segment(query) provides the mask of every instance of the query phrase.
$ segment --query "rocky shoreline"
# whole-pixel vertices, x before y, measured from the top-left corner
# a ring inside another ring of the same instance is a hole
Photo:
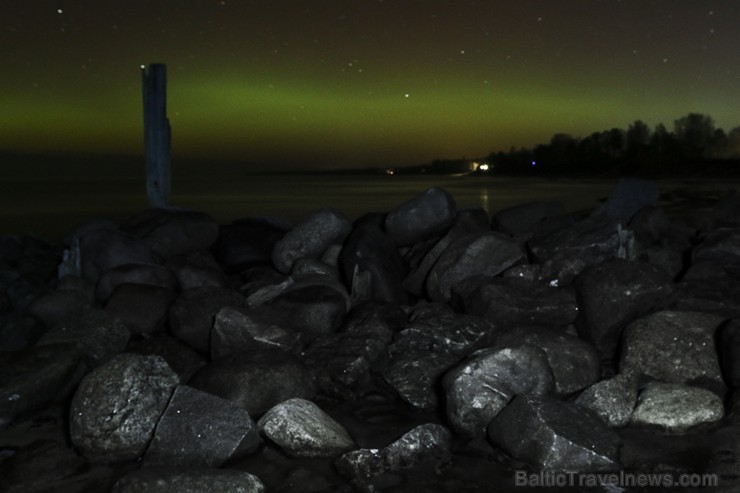
[[[0,236],[0,489],[11,491],[228,492],[515,491],[522,474],[534,481],[540,473],[618,473],[664,475],[677,481],[682,474],[702,474],[718,483],[697,491],[738,491],[740,478],[740,197],[733,192],[687,219],[665,214],[654,182],[624,179],[599,208],[587,214],[570,214],[557,202],[526,203],[489,214],[481,209],[458,209],[451,194],[434,187],[387,213],[370,213],[351,223],[339,211],[322,208],[294,227],[265,219],[244,219],[222,226],[204,213],[173,209],[146,210],[121,224],[103,221],[86,224],[58,244],[34,237]],[[640,492],[657,489],[626,485],[551,485],[554,491]]]

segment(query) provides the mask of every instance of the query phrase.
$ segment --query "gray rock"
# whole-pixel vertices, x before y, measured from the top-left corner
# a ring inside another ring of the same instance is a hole
[[[409,273],[403,281],[403,286],[410,292],[419,297],[426,295],[426,283],[429,273],[443,252],[454,242],[460,238],[473,233],[483,234],[489,230],[487,216],[483,222],[478,214],[463,210],[458,212],[451,227],[442,238],[414,244],[404,258],[411,268]]]
[[[318,458],[334,457],[355,447],[355,443],[347,431],[343,427],[311,401],[294,397],[271,408],[259,419],[257,426],[262,434],[277,445],[288,454],[295,457]]]
[[[614,259],[601,264],[586,268],[575,280],[579,303],[579,315],[577,325],[580,336],[594,344],[605,359],[613,359],[617,353],[622,332],[627,325],[639,317],[667,306],[672,302],[673,288],[670,276],[656,267],[645,263]]]
[[[171,209],[150,209],[140,213],[129,219],[119,229],[141,239],[158,255],[163,258],[168,258],[176,255],[209,249],[215,243],[219,231],[218,224],[209,216],[201,212]]]
[[[592,385],[583,391],[574,402],[578,405],[591,411],[598,416],[610,427],[619,427],[626,426],[630,420],[637,401],[638,392],[636,383],[630,375],[619,374],[609,379],[603,380]]]
[[[571,283],[574,277],[580,273],[587,266],[602,263],[613,258],[633,259],[635,255],[634,246],[634,234],[616,221],[607,221],[596,217],[581,220],[568,227],[558,229],[548,234],[529,240],[528,246],[535,260],[542,264],[542,279],[563,286]]]
[[[196,351],[172,336],[165,334],[161,334],[155,336],[138,339],[130,342],[126,350],[128,352],[143,355],[155,355],[160,356],[165,360],[172,370],[178,374],[181,384],[189,381],[193,374],[207,364],[207,360]]]
[[[168,268],[160,265],[142,264],[124,264],[115,267],[107,271],[101,275],[96,287],[96,300],[103,302],[109,298],[116,287],[122,284],[140,284],[161,287],[175,292],[178,288],[177,280],[173,272]]]
[[[435,471],[450,462],[452,455],[452,435],[445,427],[438,424],[429,423],[415,427],[387,446],[381,449],[359,449],[348,452],[339,457],[335,463],[338,471],[346,478],[352,481],[354,485],[365,490],[373,490],[367,485],[372,484],[372,478],[388,472],[395,473],[424,468]]]
[[[438,385],[445,372],[475,350],[492,345],[496,331],[490,323],[478,317],[456,314],[443,306],[431,305],[427,312],[418,316],[402,330],[396,334],[393,341],[376,367],[385,382],[389,384],[398,394],[400,398],[415,408],[425,410],[434,410],[439,402]]]
[[[267,303],[294,286],[296,282],[293,277],[284,275],[277,272],[272,266],[261,266],[251,268],[243,272],[242,276],[245,282],[239,289],[244,295],[250,308],[256,308]]]
[[[312,373],[322,393],[328,395],[347,399],[372,387],[370,371],[383,354],[393,337],[394,319],[405,318],[405,314],[398,308],[391,305],[382,305],[374,303],[368,303],[355,309],[340,333],[315,338],[304,352],[303,361]]]
[[[740,276],[740,228],[720,228],[709,233],[705,239],[692,250],[692,258],[694,262],[705,261],[713,261],[719,264],[736,278]]]
[[[211,330],[216,312],[227,306],[241,307],[246,305],[246,301],[240,293],[230,289],[210,287],[203,287],[184,291],[171,307],[169,313],[170,333],[195,349],[204,353],[208,353],[210,349]]]
[[[165,330],[167,326],[167,319],[170,307],[178,295],[172,290],[156,286],[137,284],[120,284],[115,289],[105,305],[105,311],[123,322],[131,334],[149,334]]]
[[[488,424],[509,402],[515,395],[526,393],[537,395],[544,395],[553,389],[553,375],[544,352],[536,347],[527,345],[512,348],[484,349],[476,352],[460,364],[445,374],[443,382],[446,398],[446,415],[455,430],[467,437],[484,436]]]
[[[350,304],[350,299],[343,287],[339,286],[337,282],[333,281],[328,284],[324,282],[307,282],[294,285],[262,307],[263,311],[286,321],[285,325],[289,324],[289,328],[310,337],[333,333],[340,327]]]
[[[254,218],[236,220],[232,224],[221,226],[219,236],[213,250],[216,258],[227,273],[238,273],[255,266],[272,264],[271,255],[276,242],[281,239],[289,228],[266,219]]]
[[[172,257],[166,263],[167,267],[171,269],[177,279],[180,289],[184,290],[189,289],[209,286],[218,287],[227,287],[229,284],[228,278],[212,255],[206,251],[197,251]]]
[[[397,245],[405,246],[437,236],[443,235],[451,226],[455,217],[456,207],[454,199],[447,191],[435,187],[427,190],[398,206],[387,215],[385,222],[385,230]]]
[[[575,404],[522,394],[518,396],[492,420],[488,428],[488,439],[514,458],[528,462],[537,469],[541,470],[582,472],[601,471],[614,471],[620,468],[618,451],[620,443],[620,438],[596,416]]]
[[[132,472],[117,481],[111,489],[111,493],[223,493],[264,493],[266,490],[259,478],[247,472],[225,469],[159,468],[151,467]]]
[[[634,231],[636,240],[645,245],[651,245],[657,243],[671,231],[671,223],[662,208],[655,206],[645,206],[636,212],[630,219],[628,225],[630,229]]]
[[[0,428],[4,428],[16,417],[24,413],[40,409],[50,404],[63,401],[69,398],[87,369],[80,352],[74,345],[52,345],[30,348],[15,352],[0,353]]]
[[[408,296],[402,284],[407,269],[401,257],[395,244],[382,228],[383,215],[376,219],[371,216],[362,218],[355,223],[355,227],[348,237],[341,254],[341,264],[345,279],[349,280],[351,285],[355,276],[366,272],[371,276],[369,298],[376,301],[403,304],[408,303]]]
[[[310,399],[316,395],[315,385],[306,367],[294,357],[278,349],[261,348],[240,353],[211,362],[196,373],[188,384],[203,391],[229,400],[246,409],[250,416],[257,417],[278,403],[294,397]]]
[[[36,346],[41,346],[70,343],[76,346],[83,353],[86,364],[92,368],[98,366],[117,354],[125,350],[130,338],[130,332],[123,322],[112,315],[100,309],[92,308],[85,308],[80,316],[63,325],[54,328],[46,332],[38,342]]]
[[[511,235],[518,235],[530,233],[542,234],[554,230],[553,226],[561,227],[570,222],[562,203],[554,201],[547,202],[530,202],[513,206],[497,211],[493,216],[491,225],[494,230]]]
[[[724,406],[722,400],[714,393],[706,389],[678,384],[651,382],[640,393],[630,422],[634,425],[648,425],[657,426],[673,432],[684,432],[697,425],[719,421],[724,415]]]
[[[496,339],[496,347],[514,347],[527,344],[542,349],[546,356],[554,378],[554,391],[560,395],[567,395],[581,390],[598,381],[600,374],[600,367],[599,354],[591,344],[569,333],[557,331],[547,327],[519,327],[508,331]]]
[[[156,425],[170,398],[172,392],[178,383],[178,378],[163,359],[157,356],[144,356],[126,353],[117,356],[84,377],[73,398],[70,409],[70,435],[73,445],[79,449],[88,461],[106,463],[136,459],[144,453],[152,437]]]
[[[290,272],[295,261],[302,257],[318,258],[333,244],[338,244],[342,243],[351,230],[351,225],[341,212],[330,208],[326,208],[313,213],[303,222],[291,230],[275,243],[272,253],[272,260],[277,270],[285,274]]]
[[[302,335],[298,332],[281,327],[287,321],[287,317],[278,317],[258,310],[247,308],[225,307],[216,313],[211,334],[211,358],[215,360],[241,352],[251,350],[263,345],[269,345],[290,353],[297,353],[302,346]]]
[[[621,373],[630,373],[665,382],[694,385],[707,388],[723,396],[725,388],[721,373],[714,339],[716,331],[724,319],[715,315],[692,312],[663,311],[637,320],[628,326],[625,330],[619,367]]]
[[[26,488],[31,491],[33,485],[41,483],[63,479],[74,475],[84,467],[85,461],[71,449],[59,442],[51,440],[38,440],[17,450],[16,454],[3,462],[3,487],[19,488]]]
[[[132,264],[159,264],[161,259],[152,252],[150,247],[142,240],[119,231],[107,229],[90,229],[80,238],[81,260],[81,268],[82,276],[92,282],[96,283],[101,274],[121,265]]]
[[[656,205],[658,200],[659,194],[658,186],[655,182],[641,179],[627,178],[623,178],[617,184],[605,202],[592,213],[595,216],[603,215],[609,218],[627,222],[642,208]]]
[[[255,424],[245,410],[229,401],[186,386],[180,385],[175,388],[169,403],[156,426],[153,437],[144,457],[145,466],[172,466],[217,468],[228,460],[253,452],[259,444],[259,433]]]
[[[526,262],[526,254],[520,245],[509,237],[500,233],[491,232],[484,234],[474,233],[460,238],[452,243],[441,255],[430,271],[426,283],[427,294],[432,301],[447,301],[451,299],[453,290],[459,285],[474,277],[494,277],[515,264]]]
[[[574,322],[579,312],[574,289],[558,288],[516,277],[505,277],[487,280],[481,284],[469,295],[462,294],[462,304],[465,312],[488,319],[503,327],[528,325],[566,326]]]
[[[718,348],[721,361],[721,365],[725,380],[729,386],[736,388],[740,388],[740,320],[732,320],[721,327],[718,339]]]

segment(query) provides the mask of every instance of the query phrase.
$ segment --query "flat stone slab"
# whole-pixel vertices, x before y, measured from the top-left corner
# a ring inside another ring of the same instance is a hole
[[[658,426],[672,432],[684,432],[695,426],[719,421],[724,415],[724,406],[722,400],[714,393],[706,389],[677,384],[650,382],[639,395],[636,407],[631,419],[631,425],[651,425]]]

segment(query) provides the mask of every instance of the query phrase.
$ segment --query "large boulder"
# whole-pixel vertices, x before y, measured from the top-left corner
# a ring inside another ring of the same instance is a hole
[[[475,277],[494,277],[510,267],[520,263],[526,262],[527,257],[525,252],[519,244],[506,235],[494,232],[482,234],[475,233],[464,236],[453,242],[442,253],[430,271],[426,283],[426,288],[429,298],[434,301],[449,301],[452,297],[453,290],[458,286]]]
[[[64,401],[71,396],[76,386],[84,375],[87,368],[83,362],[81,353],[74,345],[52,345],[30,348],[15,352],[0,352],[0,428],[4,428],[17,416],[26,412],[38,410],[50,404]]]
[[[278,349],[260,347],[250,351],[246,351],[213,361],[198,371],[190,380],[189,385],[198,389],[231,401],[247,410],[250,416],[257,417],[278,403],[294,397],[309,399],[313,398],[316,392],[315,385],[308,371],[300,361]]]
[[[167,326],[167,319],[170,307],[178,295],[172,290],[156,286],[137,284],[120,284],[115,289],[105,305],[105,311],[123,322],[131,334],[149,334],[165,330]]]
[[[117,286],[124,284],[139,284],[160,287],[174,291],[178,289],[178,282],[173,272],[168,268],[160,265],[144,264],[123,264],[109,270],[102,274],[96,286],[96,299],[103,302],[108,299]]]
[[[221,226],[218,239],[213,249],[215,257],[227,273],[239,273],[249,268],[261,265],[268,265],[272,263],[271,256],[276,242],[282,238],[289,228],[270,220],[259,218],[248,218],[237,220],[230,224]]]
[[[117,356],[84,377],[73,397],[70,409],[70,435],[73,445],[78,448],[86,459],[91,462],[109,463],[136,459],[143,455],[153,435],[155,427],[167,405],[171,395],[179,380],[164,360],[157,356],[145,356],[126,353]]]
[[[460,364],[445,374],[443,384],[446,396],[446,414],[455,430],[468,437],[484,436],[489,423],[509,402],[515,395],[526,393],[537,395],[545,395],[553,389],[553,375],[544,352],[536,347],[526,345],[512,348],[484,349],[476,352]]]
[[[740,282],[731,278],[712,278],[708,279],[689,279],[676,283],[676,302],[670,307],[676,311],[689,311],[715,314],[724,318],[740,318]]]
[[[397,245],[405,246],[437,236],[443,235],[452,224],[455,216],[456,208],[454,198],[446,191],[437,187],[429,189],[397,207],[388,214],[385,220],[385,230]]]
[[[287,352],[298,353],[302,346],[302,333],[283,327],[288,322],[288,318],[261,310],[248,308],[242,308],[227,306],[218,311],[215,316],[211,337],[211,358],[215,360],[229,356],[240,352],[252,350],[263,345],[267,345],[282,349]]]
[[[104,273],[116,267],[128,264],[161,264],[161,258],[153,252],[150,246],[142,240],[131,235],[119,231],[105,228],[87,230],[79,240],[80,244],[81,272],[83,277],[93,282],[97,282],[98,278]]]
[[[492,420],[488,428],[488,439],[514,458],[528,462],[536,469],[546,471],[594,472],[599,471],[615,471],[620,468],[618,451],[620,444],[620,438],[598,418],[589,411],[573,404],[542,397],[527,395],[519,395],[502,411]]]
[[[371,277],[369,299],[377,301],[404,304],[408,302],[408,296],[402,284],[407,269],[395,244],[382,228],[383,215],[375,216],[369,215],[356,221],[354,229],[347,239],[340,258],[344,278],[348,280],[348,284],[353,285],[355,277],[366,273]]]
[[[210,349],[211,330],[216,312],[227,306],[233,306],[238,307],[246,305],[246,300],[239,292],[229,289],[213,287],[186,289],[172,305],[169,312],[169,326],[171,334],[197,350],[207,354]]]
[[[725,380],[729,386],[736,388],[740,388],[740,320],[732,320],[724,325],[720,330],[718,340],[720,360]]]
[[[594,344],[605,359],[613,359],[617,353],[622,331],[628,324],[639,317],[667,306],[672,302],[673,288],[671,277],[661,269],[645,263],[615,259],[604,263],[586,268],[575,280],[579,303],[579,313],[577,324],[580,336]]]
[[[351,224],[341,212],[330,208],[324,208],[312,214],[300,224],[289,231],[279,240],[275,243],[272,253],[272,260],[278,271],[286,274],[290,272],[296,260],[303,257],[318,258],[332,245],[342,243],[351,230]]]
[[[176,372],[180,378],[181,383],[187,382],[197,370],[206,365],[207,361],[205,357],[184,343],[169,335],[165,334],[141,338],[131,341],[127,347],[126,352],[144,355],[156,355],[161,357],[165,360],[172,370]]]
[[[84,459],[77,454],[70,448],[56,440],[37,440],[25,446],[18,448],[13,455],[3,461],[3,477],[1,483],[5,491],[12,493],[50,491],[49,485],[55,482],[72,476],[83,471],[86,465]]]
[[[208,286],[221,287],[227,287],[229,284],[229,280],[214,257],[208,251],[198,251],[171,257],[166,264],[173,272],[177,280],[180,289],[184,290],[188,289]]]
[[[617,184],[605,202],[592,212],[594,216],[603,216],[613,219],[619,220],[625,223],[631,219],[640,209],[650,206],[654,206],[658,203],[659,190],[656,182],[642,179],[628,178],[623,178]]]
[[[144,457],[145,466],[172,466],[217,468],[227,461],[253,451],[259,445],[259,434],[255,424],[245,410],[226,400],[186,386],[181,385],[176,387],[168,404],[157,425],[151,442]]]
[[[710,261],[715,262],[720,265],[729,273],[735,277],[740,279],[740,228],[721,228],[710,232],[702,242],[693,249],[692,254],[692,258],[694,262],[705,261]]]
[[[578,405],[590,410],[597,415],[610,427],[621,427],[628,424],[637,401],[638,391],[635,380],[631,375],[619,374],[611,378],[595,383],[583,391],[574,402]]]
[[[684,432],[698,425],[717,422],[724,416],[724,405],[721,399],[711,391],[701,388],[678,384],[654,382],[650,382],[640,393],[631,420],[632,425],[641,425],[656,426],[674,432]]]
[[[314,403],[305,399],[293,398],[280,403],[267,411],[258,421],[257,425],[261,433],[288,454],[295,457],[318,458],[335,457],[356,447],[354,441],[345,428],[338,423]]]
[[[663,311],[637,320],[628,326],[625,330],[619,367],[621,373],[631,373],[664,382],[693,385],[704,387],[723,396],[725,388],[720,368],[715,341],[715,334],[724,319],[712,314],[692,312]]]
[[[479,285],[469,294],[462,292],[460,301],[465,312],[488,319],[503,327],[510,327],[532,325],[557,326],[567,326],[575,321],[579,310],[574,290],[567,288],[559,288],[517,277],[504,277],[487,280]]]
[[[201,212],[172,209],[149,209],[138,214],[127,220],[119,229],[141,239],[157,254],[164,259],[175,255],[209,249],[215,242],[218,236],[218,224],[210,216]]]

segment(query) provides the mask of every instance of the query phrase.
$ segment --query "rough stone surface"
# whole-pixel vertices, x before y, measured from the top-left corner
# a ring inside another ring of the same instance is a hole
[[[694,262],[703,261],[712,261],[722,265],[725,270],[736,277],[740,277],[740,228],[721,228],[710,232],[704,240],[692,250],[692,257]]]
[[[724,318],[740,318],[740,282],[734,279],[723,278],[721,279],[691,279],[676,284],[676,302],[672,305],[672,309],[678,311],[692,311],[712,313]]]
[[[526,262],[526,254],[519,244],[507,236],[500,233],[491,232],[482,235],[475,233],[463,237],[453,242],[441,255],[430,271],[427,280],[426,287],[429,298],[434,301],[447,301],[451,299],[453,289],[473,277],[494,277],[513,265]]]
[[[210,216],[201,212],[171,209],[150,209],[134,216],[121,226],[121,230],[141,239],[158,255],[163,258],[168,258],[175,255],[209,249],[216,241],[219,230],[218,225]]]
[[[275,244],[272,254],[272,260],[278,271],[286,274],[290,272],[295,261],[302,257],[318,258],[333,244],[342,243],[351,230],[351,225],[341,212],[330,208],[326,208],[313,213],[303,222],[288,232],[279,240]]]
[[[657,426],[673,432],[684,432],[697,425],[719,421],[724,415],[724,406],[722,400],[714,393],[706,389],[677,384],[650,382],[640,393],[630,422],[634,425],[648,425]]]
[[[245,410],[229,401],[186,386],[181,385],[176,387],[168,404],[157,425],[151,442],[144,457],[145,466],[172,466],[217,468],[227,461],[254,450],[259,445],[259,434],[255,424]]]
[[[104,273],[116,267],[127,264],[160,264],[160,259],[144,241],[119,231],[103,228],[101,229],[92,229],[84,233],[80,240],[81,273],[83,277],[93,282],[97,282],[98,278]]]
[[[436,471],[449,462],[452,456],[452,435],[445,427],[438,424],[429,423],[415,427],[387,446],[381,449],[359,449],[348,452],[339,457],[335,463],[338,471],[345,477],[353,481],[354,486],[367,490],[372,478],[387,472],[401,472],[417,468],[425,467]]]
[[[183,493],[265,493],[265,488],[259,478],[247,472],[225,469],[159,468],[145,468],[129,474],[117,481],[111,489],[111,493],[170,493],[174,492]]]
[[[575,281],[579,303],[579,315],[577,323],[580,336],[594,344],[605,359],[613,359],[617,353],[623,328],[638,317],[669,305],[672,300],[673,289],[670,276],[659,268],[645,263],[615,259],[604,263],[586,268]]]
[[[298,352],[302,346],[302,335],[298,332],[281,327],[288,321],[288,317],[279,317],[272,314],[249,308],[223,307],[215,316],[211,337],[211,358],[215,360],[241,352],[250,350],[261,345],[269,345],[291,353]]]
[[[401,257],[395,244],[382,228],[383,215],[378,218],[372,216],[363,218],[357,221],[343,248],[341,259],[342,270],[345,278],[351,282],[355,276],[368,272],[372,280],[369,299],[377,301],[404,304],[408,302],[408,296],[402,284],[407,269]]]
[[[610,427],[619,427],[626,426],[630,420],[637,401],[638,392],[636,383],[630,375],[619,374],[609,379],[603,380],[592,385],[583,391],[574,402],[578,405],[588,409],[598,416]]]
[[[85,361],[91,368],[100,365],[125,349],[130,337],[130,332],[123,322],[105,311],[97,308],[86,308],[79,317],[71,320],[66,324],[54,328],[46,332],[37,343],[38,346],[61,344],[73,344],[83,353]]]
[[[211,330],[216,313],[225,306],[246,306],[246,301],[240,293],[230,289],[209,287],[191,289],[183,292],[173,304],[169,312],[170,333],[195,349],[207,354],[210,349]]]
[[[599,418],[588,411],[573,404],[546,398],[523,395],[519,395],[502,411],[493,419],[488,428],[488,439],[514,458],[525,461],[540,470],[585,472],[600,471],[615,471],[620,468],[618,451],[620,442],[619,437],[602,422]]]
[[[0,429],[8,425],[15,417],[27,412],[39,409],[51,403],[64,401],[70,397],[87,369],[80,352],[75,346],[68,344],[52,345],[30,348],[15,352],[0,352]]]
[[[431,305],[422,310],[404,329],[396,333],[393,341],[376,367],[384,381],[392,387],[401,399],[417,409],[431,410],[436,408],[439,400],[438,385],[445,372],[475,350],[492,344],[496,330],[489,322],[477,317],[455,314],[443,305]]]
[[[722,322],[722,318],[715,315],[692,312],[663,311],[637,320],[628,326],[625,331],[619,368],[621,373],[632,373],[664,382],[694,385],[707,388],[723,396],[724,387],[714,340],[716,331]]]
[[[385,220],[385,230],[397,245],[405,246],[437,236],[443,235],[451,226],[455,217],[456,207],[453,197],[443,189],[437,188],[431,188],[397,207],[388,214]]]
[[[85,461],[72,450],[59,442],[51,440],[39,440],[19,449],[16,454],[3,462],[3,475],[0,486],[11,488],[16,487],[31,490],[33,485],[66,478],[79,472],[85,466]]]
[[[294,397],[271,408],[259,419],[257,426],[262,434],[291,456],[312,458],[327,457],[335,457],[355,447],[353,439],[343,427],[311,401]]]
[[[574,290],[565,288],[552,287],[542,283],[515,277],[489,279],[467,296],[463,295],[461,300],[465,313],[481,316],[504,327],[528,325],[566,326],[574,322],[579,310]]]
[[[509,402],[515,395],[526,393],[537,395],[544,395],[553,389],[553,375],[544,352],[536,347],[527,345],[510,348],[480,350],[444,375],[443,384],[446,395],[446,415],[456,431],[468,437],[484,436],[488,424]]]
[[[263,307],[265,311],[283,319],[289,324],[289,328],[310,337],[333,333],[340,327],[349,307],[350,301],[347,291],[334,280],[329,283],[322,282],[318,283],[309,282],[293,285]]]
[[[198,251],[184,254],[172,257],[167,261],[166,266],[171,269],[175,276],[181,290],[210,286],[217,287],[228,287],[229,281],[227,277],[214,257],[208,251]]]
[[[177,297],[176,293],[172,290],[156,286],[136,284],[119,284],[109,298],[105,306],[105,311],[123,322],[131,334],[149,334],[165,330],[167,326],[167,318],[170,307]]]
[[[278,349],[260,348],[253,351],[247,351],[211,362],[196,373],[188,384],[193,387],[231,401],[247,410],[250,416],[257,417],[278,403],[294,397],[309,399],[313,398],[316,392],[314,383],[307,369],[297,359]]]
[[[156,425],[170,398],[172,391],[178,383],[178,378],[163,359],[157,356],[146,356],[124,353],[113,358],[84,377],[73,397],[70,409],[70,435],[72,442],[82,453],[88,461],[108,463],[135,459],[143,455],[152,437]]]
[[[91,304],[83,293],[58,289],[37,298],[31,302],[27,309],[28,313],[33,316],[42,321],[47,328],[52,328],[64,324],[81,315],[86,307],[90,307]]]
[[[626,222],[632,217],[641,209],[648,206],[653,206],[657,204],[659,193],[657,183],[647,180],[631,178],[624,178],[619,181],[605,202],[592,213],[596,216],[601,215]]]
[[[600,376],[600,365],[598,353],[591,344],[571,334],[554,330],[541,327],[520,327],[508,331],[496,339],[496,347],[514,347],[526,344],[543,349],[554,378],[554,391],[560,395],[568,395],[583,389],[596,382]]]

